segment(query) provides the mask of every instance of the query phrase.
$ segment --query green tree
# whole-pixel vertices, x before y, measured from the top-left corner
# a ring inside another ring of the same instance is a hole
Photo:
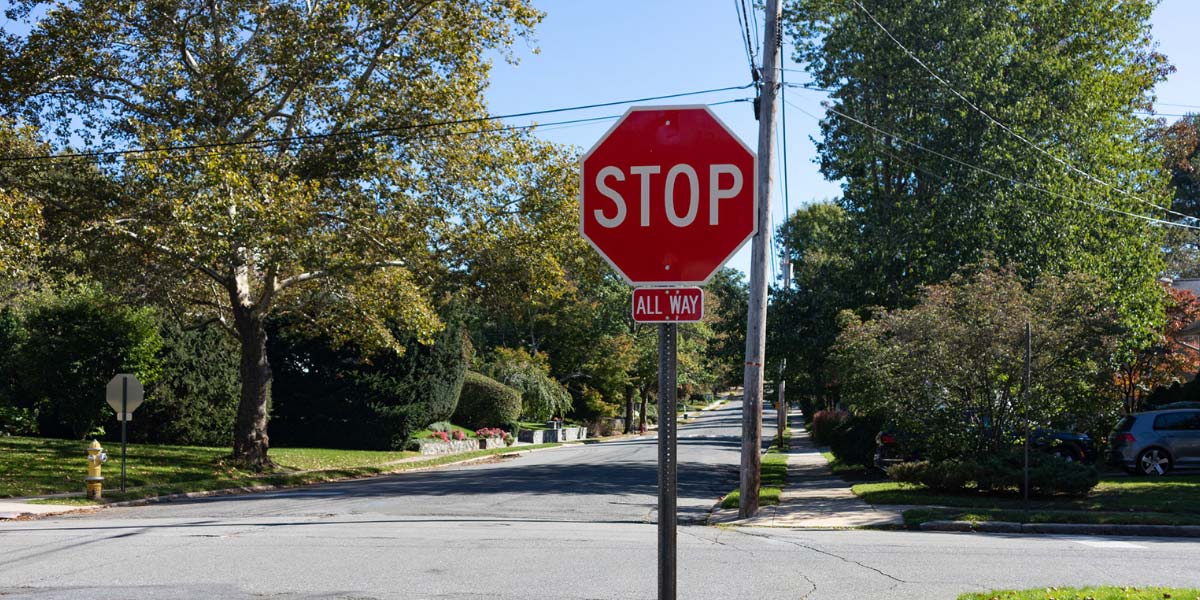
[[[895,308],[912,301],[922,285],[944,280],[962,266],[992,255],[1003,264],[1019,264],[1027,275],[1084,271],[1104,280],[1134,343],[1141,343],[1157,326],[1157,295],[1153,281],[1160,268],[1161,229],[1115,211],[1162,219],[1170,216],[1136,198],[1165,207],[1164,184],[1146,138],[1146,122],[1134,112],[1151,106],[1153,86],[1171,70],[1151,44],[1149,20],[1156,1],[1083,0],[1066,3],[1024,0],[988,3],[880,0],[790,0],[785,18],[796,47],[794,58],[806,66],[816,85],[832,89],[830,110],[822,120],[817,159],[826,178],[843,181],[840,201],[857,235],[853,258],[864,285],[865,303]],[[913,53],[912,57],[877,25],[872,16]],[[938,82],[913,56],[950,84]],[[972,109],[951,87],[988,115]],[[970,163],[991,173],[968,168],[958,161]]]
[[[1009,447],[1022,433],[1025,416],[1022,399],[1026,322],[1033,327],[1031,400],[1029,418],[1039,427],[1077,427],[1094,434],[1106,434],[1122,406],[1112,387],[1109,366],[1123,331],[1116,321],[1117,313],[1105,295],[1102,281],[1079,272],[1061,276],[1046,275],[1033,282],[1022,279],[1013,270],[983,263],[943,283],[925,287],[915,307],[882,312],[865,322],[852,312],[842,313],[843,330],[832,353],[841,386],[841,398],[856,414],[884,419],[910,435],[915,450],[930,460],[986,455]]]
[[[482,93],[490,66],[486,55],[527,34],[541,15],[522,0],[496,0],[322,3],[287,1],[65,2],[45,12],[36,0],[23,0],[8,9],[9,20],[29,26],[27,36],[9,32],[8,69],[15,90],[9,108],[66,147],[77,134],[91,147],[204,145],[208,151],[163,151],[111,160],[102,166],[117,191],[111,201],[73,211],[86,247],[111,247],[110,262],[138,272],[140,285],[189,315],[218,321],[235,335],[240,345],[241,394],[233,439],[233,457],[253,468],[268,467],[267,411],[272,373],[266,354],[266,319],[278,312],[302,315],[336,339],[404,350],[384,315],[425,341],[441,326],[424,288],[439,270],[433,257],[464,210],[432,184],[471,186],[453,170],[474,159],[472,125],[438,126],[485,115]]]
[[[1170,125],[1159,128],[1154,131],[1153,139],[1161,146],[1164,170],[1170,178],[1173,210],[1195,217],[1200,218],[1200,116],[1192,114],[1182,118]],[[1167,232],[1166,274],[1178,277],[1200,277],[1200,234],[1191,229],[1173,229]]]
[[[828,353],[838,333],[837,316],[843,309],[856,309],[871,299],[862,293],[866,283],[858,271],[854,246],[857,241],[852,221],[839,204],[818,201],[793,213],[779,229],[779,236],[793,266],[793,283],[791,289],[774,289],[768,314],[768,356],[788,357],[785,374],[790,395],[822,407],[836,400],[832,373],[828,363]],[[804,407],[811,414],[813,404]]]
[[[545,421],[555,416],[562,416],[571,410],[571,396],[565,388],[550,376],[548,358],[545,353],[532,354],[522,349],[512,349],[500,347],[493,350],[480,372],[521,392],[522,417],[535,421]]]
[[[749,286],[743,273],[730,267],[722,267],[705,288],[705,321],[709,324],[712,334],[706,349],[707,357],[719,385],[727,386],[740,384],[744,371],[742,367],[744,362],[747,318],[749,299]]]

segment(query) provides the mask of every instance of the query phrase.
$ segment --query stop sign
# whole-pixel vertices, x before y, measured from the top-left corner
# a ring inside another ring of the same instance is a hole
[[[631,285],[703,285],[756,231],[757,188],[756,155],[705,106],[674,106],[666,107],[632,107],[581,160],[580,232]]]

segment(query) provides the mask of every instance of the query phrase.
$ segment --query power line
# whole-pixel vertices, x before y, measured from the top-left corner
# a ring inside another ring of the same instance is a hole
[[[761,36],[760,32],[761,30],[757,16],[757,10],[751,5],[747,5],[746,0],[742,0],[745,10],[752,16],[752,29],[754,36],[754,56],[757,63],[757,58],[762,50]]]
[[[541,123],[532,123],[466,131],[454,131],[415,136],[409,139],[418,140],[440,139],[461,136],[483,135],[523,130],[553,131],[595,124],[620,118],[621,113],[602,116]],[[224,156],[236,156],[260,152],[261,148],[253,147],[244,147],[233,150],[213,149],[199,153],[195,152],[174,156],[134,156],[124,157],[125,162],[155,162],[180,158],[200,158]],[[712,107],[736,103],[751,102],[753,98],[738,98],[707,104]],[[335,140],[335,143],[345,143],[355,140]]]
[[[739,33],[742,39],[753,83],[758,82],[760,75],[756,65],[755,58],[756,54],[754,50],[749,27],[749,21],[744,0],[734,0],[735,13],[737,17],[739,28]]]
[[[869,17],[872,22],[885,33],[887,37],[936,80],[953,94],[992,123],[1029,146],[1083,177],[1152,207],[1180,217],[1196,220],[1196,218],[1159,205],[1113,185],[1073,165],[1042,148],[992,116],[962,94],[910,50],[891,33],[859,0],[850,0]]]
[[[900,142],[963,166],[986,174],[994,178],[1007,181],[1015,185],[1028,188],[1069,201],[1096,209],[1139,219],[1156,224],[1200,230],[1200,226],[1195,226],[1156,218],[1120,210],[1079,199],[1046,189],[1040,186],[1012,178],[923,146],[891,132],[881,129],[862,120],[826,105],[826,110],[883,135],[887,135]],[[822,119],[794,103],[792,107],[818,121]]]
[[[783,85],[787,87],[799,89],[803,89],[815,91],[830,93],[837,91],[831,88],[827,88],[819,87],[813,84],[793,83],[784,83]]]
[[[38,160],[59,160],[66,159],[120,157],[146,153],[245,147],[257,148],[282,143],[355,137],[380,137],[400,132],[448,126],[461,125],[598,108],[744,89],[750,88],[753,84],[740,85],[632,99],[500,115],[489,115],[482,117],[378,128],[354,130],[332,133],[320,133],[242,141],[205,143],[119,150],[37,155],[31,156],[0,156],[0,162],[14,162]]]

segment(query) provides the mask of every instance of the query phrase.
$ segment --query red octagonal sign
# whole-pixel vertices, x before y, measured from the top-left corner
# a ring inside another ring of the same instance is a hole
[[[705,106],[632,107],[582,159],[581,172],[580,232],[631,285],[703,285],[756,231],[757,188],[756,155]]]

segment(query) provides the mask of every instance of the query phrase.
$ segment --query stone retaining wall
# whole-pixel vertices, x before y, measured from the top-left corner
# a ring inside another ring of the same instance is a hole
[[[478,450],[505,447],[504,439],[498,436],[492,438],[478,439],[452,440],[445,442],[433,439],[427,439],[417,440],[418,450],[422,455],[440,455],[467,452]]]
[[[566,428],[537,430],[523,429],[519,432],[518,437],[519,441],[534,444],[559,442],[574,441],[586,439],[587,435],[587,427],[564,427]]]
[[[418,440],[419,452],[423,455],[439,455],[460,453],[478,450],[480,447],[479,440],[475,439],[468,439],[464,440],[451,440],[447,442],[443,442],[439,440]]]

